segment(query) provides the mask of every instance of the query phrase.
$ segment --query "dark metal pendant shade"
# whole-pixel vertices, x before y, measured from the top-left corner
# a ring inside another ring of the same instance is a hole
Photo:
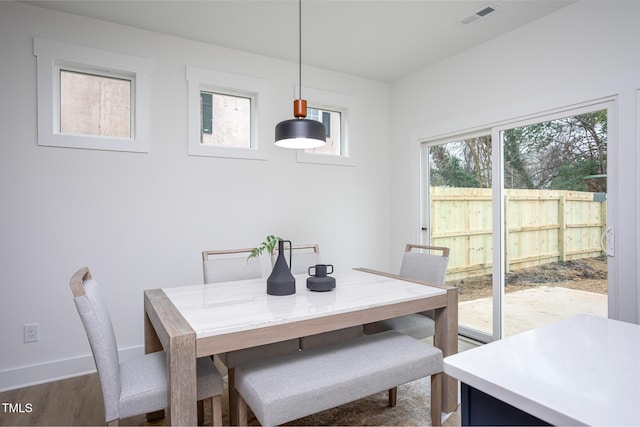
[[[299,88],[300,94],[299,99],[294,100],[294,115],[295,119],[286,120],[277,124],[275,130],[275,145],[283,148],[302,149],[322,147],[326,144],[326,132],[323,122],[306,119],[307,113],[307,102],[301,97],[302,85],[302,43],[301,36],[302,32],[301,13],[301,0],[298,1],[299,11]]]
[[[318,121],[300,118],[283,121],[277,124],[275,130],[275,143],[278,147],[301,149],[322,147],[326,142],[325,135],[326,133],[324,125]]]

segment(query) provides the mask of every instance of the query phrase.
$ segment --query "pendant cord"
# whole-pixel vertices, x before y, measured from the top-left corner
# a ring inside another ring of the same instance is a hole
[[[302,70],[301,72],[302,62],[301,58],[302,54],[302,22],[301,1],[303,0],[299,0],[299,99],[302,99]]]

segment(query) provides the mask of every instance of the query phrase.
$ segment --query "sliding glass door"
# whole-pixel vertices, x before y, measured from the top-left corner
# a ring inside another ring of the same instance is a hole
[[[422,144],[422,242],[437,246],[446,246],[451,248],[447,282],[459,288],[459,321],[461,333],[483,341],[489,341],[547,324],[582,312],[607,317],[608,260],[606,248],[607,224],[608,175],[607,168],[609,104],[599,104],[552,115],[493,127],[481,132],[427,142]]]
[[[493,301],[492,246],[493,238],[492,215],[492,141],[490,133],[479,133],[423,146],[423,162],[428,168],[423,182],[424,192],[422,241],[431,245],[449,247],[450,252],[446,283],[459,287],[459,323],[467,334],[484,341],[493,334]]]
[[[500,130],[503,178],[502,182],[504,230],[504,260],[503,335],[508,336],[577,314],[586,313],[607,317],[607,258],[600,241],[607,228],[607,109],[577,113]]]

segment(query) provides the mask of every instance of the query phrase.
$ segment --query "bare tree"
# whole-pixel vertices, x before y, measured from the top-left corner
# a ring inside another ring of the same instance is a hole
[[[606,109],[577,116],[568,117],[504,131],[502,135],[504,166],[504,184],[506,188],[543,189],[544,188],[583,191],[606,192],[607,148],[607,124]],[[492,143],[490,135],[484,135],[430,148],[431,174],[432,185],[441,185],[459,187],[469,186],[484,188],[490,188],[492,184],[491,177]]]

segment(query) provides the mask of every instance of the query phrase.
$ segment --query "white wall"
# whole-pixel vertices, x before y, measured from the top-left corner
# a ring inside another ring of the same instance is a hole
[[[610,135],[617,133],[617,140],[610,143],[609,160],[614,167],[613,176],[608,177],[617,191],[610,221],[617,228],[615,268],[608,273],[617,286],[609,291],[613,307],[609,316],[638,323],[637,242],[637,196],[638,192],[636,91],[640,86],[639,34],[640,5],[637,1],[581,1],[528,25],[392,84],[391,97],[391,227],[392,269],[398,269],[402,248],[407,241],[417,241],[419,228],[418,201],[417,138],[431,138],[449,132],[455,132],[614,95],[617,100],[617,122],[609,124]]]
[[[94,369],[89,347],[73,303],[67,280],[78,267],[88,266],[105,289],[121,351],[141,352],[143,337],[143,289],[202,283],[201,250],[257,246],[267,234],[277,234],[298,243],[318,242],[326,260],[338,269],[359,266],[388,269],[389,221],[388,111],[389,85],[312,68],[304,67],[304,85],[354,96],[356,105],[350,115],[351,139],[357,150],[356,167],[329,166],[297,163],[295,152],[271,146],[275,123],[292,117],[293,88],[297,81],[297,64],[267,58],[103,22],[39,9],[25,4],[0,2],[0,243],[0,321],[2,336],[0,355],[0,390]],[[151,152],[142,154],[41,147],[36,144],[36,62],[33,53],[33,36],[148,57],[153,61]],[[261,129],[261,142],[269,144],[268,161],[195,157],[187,155],[187,105],[186,64],[267,79],[269,83],[269,129]],[[22,324],[40,323],[40,342],[23,345]]]

